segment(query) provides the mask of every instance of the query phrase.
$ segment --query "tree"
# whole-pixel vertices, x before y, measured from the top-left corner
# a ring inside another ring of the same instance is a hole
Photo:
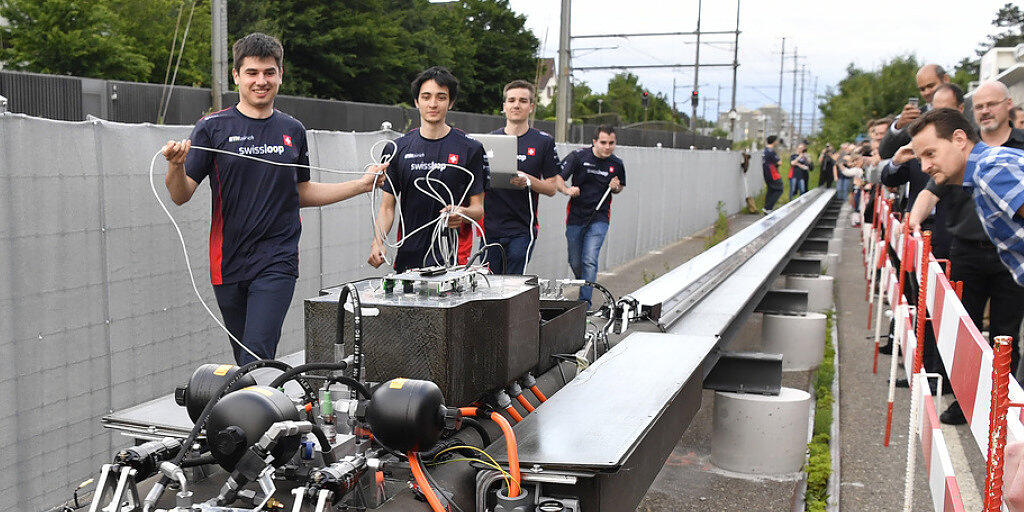
[[[835,88],[829,87],[824,97],[826,101],[819,106],[822,116],[820,140],[835,144],[851,141],[866,130],[866,122],[871,119],[884,117],[899,112],[906,103],[907,98],[918,95],[916,87],[916,73],[919,66],[916,56],[897,56],[885,63],[876,71],[864,71],[850,64],[847,69],[847,75]]]
[[[996,34],[987,36],[987,41],[980,43],[976,52],[979,57],[984,55],[987,51],[994,47],[1012,47],[1024,42],[1024,12],[1017,6],[1012,3],[1006,3],[1003,7],[998,10],[995,17],[992,22],[993,26],[1006,29]]]
[[[0,4],[0,16],[7,19],[8,25],[0,28],[0,61],[4,61],[9,69],[44,73],[126,80],[142,80],[148,77],[154,67],[151,61],[135,46],[135,41],[120,31],[122,20],[103,0],[3,0]]]
[[[211,59],[211,10],[210,0],[106,0],[112,11],[124,14],[119,19],[117,31],[131,39],[132,45],[153,65],[149,74],[140,81],[164,84],[165,78],[169,81],[177,63],[178,67],[175,84],[210,87]],[[168,66],[173,37],[175,50],[173,60]],[[184,38],[184,49],[179,64],[178,53],[182,51],[182,39]],[[188,30],[187,39],[185,32],[187,26]],[[178,29],[175,38],[176,25]]]

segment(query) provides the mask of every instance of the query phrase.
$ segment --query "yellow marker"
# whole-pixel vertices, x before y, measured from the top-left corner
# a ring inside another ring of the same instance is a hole
[[[268,397],[273,397],[273,394],[268,388],[260,386],[251,386],[241,389],[243,390],[255,391]]]
[[[388,388],[395,389],[401,389],[404,385],[404,383],[409,379],[403,378],[396,378],[391,381]]]
[[[223,376],[235,366],[228,364],[224,364],[219,366],[214,372],[214,375]]]

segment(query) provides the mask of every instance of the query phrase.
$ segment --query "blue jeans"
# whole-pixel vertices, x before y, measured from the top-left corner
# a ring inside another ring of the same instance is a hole
[[[504,251],[504,262],[502,250],[496,247],[488,247],[486,253],[486,261],[492,273],[497,274],[524,274],[528,247],[531,254],[533,250],[530,246],[530,238],[529,234],[515,236],[488,238],[488,244],[500,244]]]
[[[790,188],[790,193],[789,197],[792,199],[798,195],[806,192],[806,181],[801,178],[793,178],[789,180]]]
[[[293,275],[275,271],[261,272],[254,280],[213,286],[215,295],[226,326],[231,333],[251,350],[264,359],[274,359],[284,320],[292,298],[297,278]],[[241,366],[255,360],[252,355],[231,341],[236,363]]]
[[[837,186],[837,198],[844,199],[848,196],[852,186],[852,179],[844,176],[840,175],[838,179]]]
[[[568,250],[568,261],[576,279],[581,279],[596,283],[599,253],[608,230],[609,224],[605,222],[595,221],[590,224],[584,233],[584,225],[566,225],[566,234]],[[579,299],[591,303],[592,287],[586,286],[580,288]]]

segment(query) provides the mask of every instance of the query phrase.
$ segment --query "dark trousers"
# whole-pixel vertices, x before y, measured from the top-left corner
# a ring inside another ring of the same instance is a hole
[[[780,181],[779,188],[775,189],[769,184],[766,191],[765,206],[763,207],[767,210],[773,210],[778,199],[782,196],[783,191],[781,187],[781,183]]]
[[[497,274],[524,274],[528,249],[532,253],[533,247],[529,247],[530,243],[529,233],[516,236],[488,238],[488,244],[500,244],[504,251],[496,247],[488,247],[486,253],[486,260],[492,273]]]
[[[1020,361],[1019,338],[1021,323],[1024,316],[1024,289],[1015,283],[1010,273],[1003,265],[994,246],[990,244],[967,241],[954,238],[950,249],[951,271],[951,280],[963,281],[963,295],[962,302],[969,315],[979,330],[983,330],[983,319],[985,304],[989,303],[989,326],[990,342],[997,336],[1009,336],[1013,338],[1011,358],[1011,371],[1015,374]]]
[[[280,272],[271,271],[261,273],[253,280],[214,286],[215,295],[226,326],[230,332],[248,348],[264,359],[274,359],[281,333],[281,329],[294,292],[297,276]],[[241,365],[254,361],[254,357],[231,340],[236,364]]]

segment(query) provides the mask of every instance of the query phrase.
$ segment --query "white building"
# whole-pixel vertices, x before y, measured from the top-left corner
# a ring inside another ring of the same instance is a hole
[[[979,69],[979,77],[980,81],[998,80],[1007,86],[1014,104],[1020,106],[1024,105],[1024,44],[1013,47],[993,47],[981,59]],[[972,82],[968,96],[969,99],[977,84]]]
[[[735,141],[750,139],[762,139],[769,135],[777,135],[786,140],[790,131],[788,127],[788,114],[777,105],[769,104],[753,110],[740,106],[736,108],[736,119],[729,137]],[[729,133],[730,127],[730,121],[729,112],[720,112],[716,126]]]

